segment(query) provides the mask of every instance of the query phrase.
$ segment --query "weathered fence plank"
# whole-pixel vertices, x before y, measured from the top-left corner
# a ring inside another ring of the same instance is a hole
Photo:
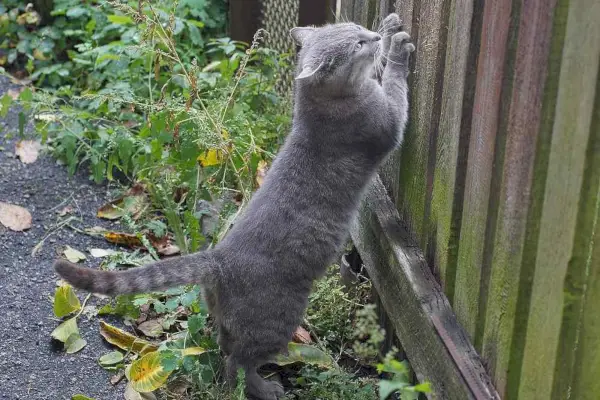
[[[476,58],[479,46],[478,39],[481,27],[481,7],[473,0],[453,0],[450,9],[445,66],[444,86],[441,98],[441,106],[435,170],[434,175],[431,211],[431,220],[435,225],[435,235],[428,244],[429,251],[434,253],[434,265],[448,298],[452,302],[456,272],[456,263],[464,189],[464,179],[474,93]]]
[[[521,10],[513,86],[510,100],[502,183],[499,198],[500,209],[498,213],[498,222],[494,246],[490,282],[490,286],[483,339],[482,356],[487,360],[487,364],[499,392],[506,393],[507,379],[510,358],[521,269],[529,267],[523,265],[523,251],[527,243],[526,234],[529,206],[531,199],[538,134],[540,127],[541,113],[552,27],[553,11],[556,0],[535,0],[528,2],[524,2]]]
[[[567,379],[555,380],[553,398],[565,397],[565,389],[570,390],[571,398],[586,400],[598,399],[600,395],[600,326],[600,153],[600,79],[597,79],[595,108],[590,133],[582,190],[582,195],[576,231],[577,256],[570,263],[567,281],[575,296],[567,304],[565,311],[572,318],[564,318],[561,338],[562,348],[566,350],[558,354],[555,373],[567,375]],[[570,383],[568,387],[557,382]]]
[[[435,159],[430,153],[431,149],[435,150],[435,143],[437,139],[440,103],[435,100],[440,96],[443,82],[442,67],[444,65],[446,28],[450,0],[433,0],[420,3],[418,23],[419,27],[418,32],[415,68],[411,86],[410,118],[401,152],[400,163],[400,187],[398,201],[400,212],[404,220],[418,239],[423,249],[425,250],[429,232],[424,223],[428,219],[431,184]]]
[[[475,96],[467,166],[464,203],[462,217],[454,302],[454,309],[471,338],[475,339],[480,303],[480,283],[489,279],[482,272],[486,231],[488,220],[488,207],[490,199],[490,188],[492,181],[494,154],[499,121],[501,96],[511,9],[511,0],[500,0],[491,2],[485,2]]]
[[[377,179],[363,204],[359,219],[351,230],[352,238],[361,255],[366,268],[394,325],[395,330],[420,381],[427,380],[432,383],[435,398],[446,399],[499,399],[481,363],[480,359],[465,333],[459,325],[445,296],[436,281],[421,252],[402,225],[400,218],[381,181]]]
[[[540,230],[530,308],[519,390],[519,398],[526,399],[564,398],[570,385],[568,374],[562,374],[564,357],[573,349],[565,349],[565,342],[561,342],[561,326],[565,323],[569,326],[569,330],[578,329],[577,323],[574,327],[569,313],[562,313],[565,306],[569,307],[571,301],[579,299],[581,295],[579,289],[568,284],[578,273],[577,267],[570,264],[578,245],[575,241],[576,225],[588,146],[600,57],[600,4],[595,0],[583,0],[568,3],[568,18],[554,125]]]

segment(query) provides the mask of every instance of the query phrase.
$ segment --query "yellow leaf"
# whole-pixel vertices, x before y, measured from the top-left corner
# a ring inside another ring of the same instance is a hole
[[[61,318],[77,310],[81,309],[81,305],[79,300],[75,294],[72,287],[68,283],[57,288],[55,294],[54,299],[54,303],[53,308],[55,316]]]
[[[37,60],[39,60],[44,61],[49,59],[50,58],[46,57],[42,51],[36,48],[33,52],[33,57]]]
[[[215,149],[210,149],[199,156],[197,159],[200,163],[202,167],[214,166],[222,163],[223,159],[223,154],[221,150]]]
[[[136,337],[131,334],[104,322],[105,321],[100,321],[100,334],[110,343],[124,350],[144,355],[151,352],[155,352],[158,348],[158,346],[150,342]]]
[[[189,347],[191,348],[186,348],[182,350],[181,351],[182,356],[200,355],[206,352],[206,351],[204,348],[200,347]]]
[[[14,231],[21,231],[29,229],[31,226],[32,221],[32,217],[28,210],[22,207],[7,203],[0,202],[0,224],[1,224]]]
[[[171,371],[164,371],[161,362],[161,357],[160,353],[155,351],[147,354],[132,363],[127,375],[133,389],[141,393],[151,392],[163,386],[171,373]]]

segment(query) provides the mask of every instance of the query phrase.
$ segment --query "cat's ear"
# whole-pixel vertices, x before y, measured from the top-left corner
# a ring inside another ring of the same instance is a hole
[[[318,28],[310,27],[295,27],[290,30],[290,34],[292,38],[293,38],[297,45],[302,46],[303,46],[307,38],[311,36],[316,30]]]
[[[312,67],[308,65],[303,66],[302,70],[295,79],[300,80],[312,77],[317,72],[323,67],[324,63],[322,62],[316,67]]]

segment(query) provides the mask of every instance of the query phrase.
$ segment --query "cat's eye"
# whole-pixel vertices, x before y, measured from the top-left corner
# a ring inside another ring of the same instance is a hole
[[[355,51],[357,51],[361,49],[364,42],[360,41],[362,42],[358,42],[355,46]]]

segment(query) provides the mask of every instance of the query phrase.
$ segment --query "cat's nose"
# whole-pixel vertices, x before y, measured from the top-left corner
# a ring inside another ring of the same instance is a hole
[[[380,41],[382,39],[381,35],[377,34],[375,36],[374,34],[373,41]]]

